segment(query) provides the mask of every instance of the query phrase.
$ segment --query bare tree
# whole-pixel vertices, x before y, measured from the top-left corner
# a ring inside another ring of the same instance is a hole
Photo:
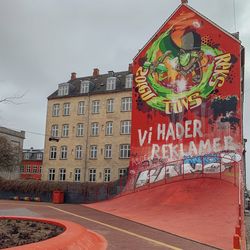
[[[10,141],[6,138],[2,136],[0,136],[0,172],[5,178],[10,179],[12,174],[17,171],[17,167],[20,163],[20,160],[19,149],[13,146]]]
[[[15,95],[13,96],[0,98],[0,103],[13,104],[21,104],[21,103],[17,101],[23,98],[25,94],[21,94],[23,95]]]

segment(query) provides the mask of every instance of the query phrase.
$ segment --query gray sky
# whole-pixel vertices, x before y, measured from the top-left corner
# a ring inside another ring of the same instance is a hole
[[[47,96],[57,89],[57,84],[69,80],[71,72],[77,72],[77,76],[91,75],[93,68],[98,67],[103,74],[110,70],[118,71],[127,70],[129,64],[137,53],[177,7],[181,1],[159,0],[150,1],[146,0],[44,0],[0,0],[0,98],[17,95],[25,94],[20,105],[6,104],[0,104],[0,126],[44,134],[47,102]],[[250,80],[250,69],[249,65],[250,55],[250,0],[189,0],[189,5],[225,29],[230,32],[240,31],[240,39],[246,48],[245,95],[245,109],[250,106],[250,88],[248,84]],[[26,132],[25,147],[44,148],[44,136]],[[244,127],[244,137],[250,141],[250,128],[246,128],[250,122],[250,116],[245,114]],[[250,187],[250,172],[248,178]],[[235,2],[235,12],[233,7]]]

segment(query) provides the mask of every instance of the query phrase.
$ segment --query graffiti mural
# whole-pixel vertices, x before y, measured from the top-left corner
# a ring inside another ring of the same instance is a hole
[[[170,18],[144,47],[134,59],[133,66],[134,81],[133,92],[132,130],[131,146],[130,175],[138,187],[144,183],[158,180],[166,176],[171,177],[187,173],[199,172],[203,163],[205,172],[217,172],[219,163],[220,169],[226,169],[226,165],[221,166],[220,157],[222,152],[229,152],[231,158],[239,159],[242,148],[241,109],[240,60],[241,46],[238,40],[186,5],[181,5]],[[171,165],[166,164],[183,159],[182,163]],[[202,164],[200,155],[210,155],[204,158]]]

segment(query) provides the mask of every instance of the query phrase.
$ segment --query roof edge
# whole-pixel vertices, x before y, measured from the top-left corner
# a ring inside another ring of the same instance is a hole
[[[227,35],[234,40],[240,44],[241,44],[241,41],[234,36],[229,32],[221,27],[211,20],[196,10],[187,4],[185,3],[183,3],[179,5],[174,11],[167,19],[157,30],[146,43],[141,49],[140,48],[138,52],[136,55],[133,59],[134,62],[138,56],[141,52],[154,38],[158,33],[179,9],[183,6],[187,7],[188,8],[204,19],[208,22],[213,25]]]

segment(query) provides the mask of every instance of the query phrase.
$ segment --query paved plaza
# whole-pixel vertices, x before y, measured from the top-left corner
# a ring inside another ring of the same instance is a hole
[[[0,203],[0,215],[27,216],[31,216],[47,218],[62,219],[72,221],[98,233],[105,237],[108,243],[108,250],[120,250],[124,249],[135,250],[170,249],[177,250],[184,249],[201,250],[217,249],[186,239],[182,238],[166,232],[138,223],[89,208],[81,205],[63,204],[58,204],[17,201],[1,200]]]

